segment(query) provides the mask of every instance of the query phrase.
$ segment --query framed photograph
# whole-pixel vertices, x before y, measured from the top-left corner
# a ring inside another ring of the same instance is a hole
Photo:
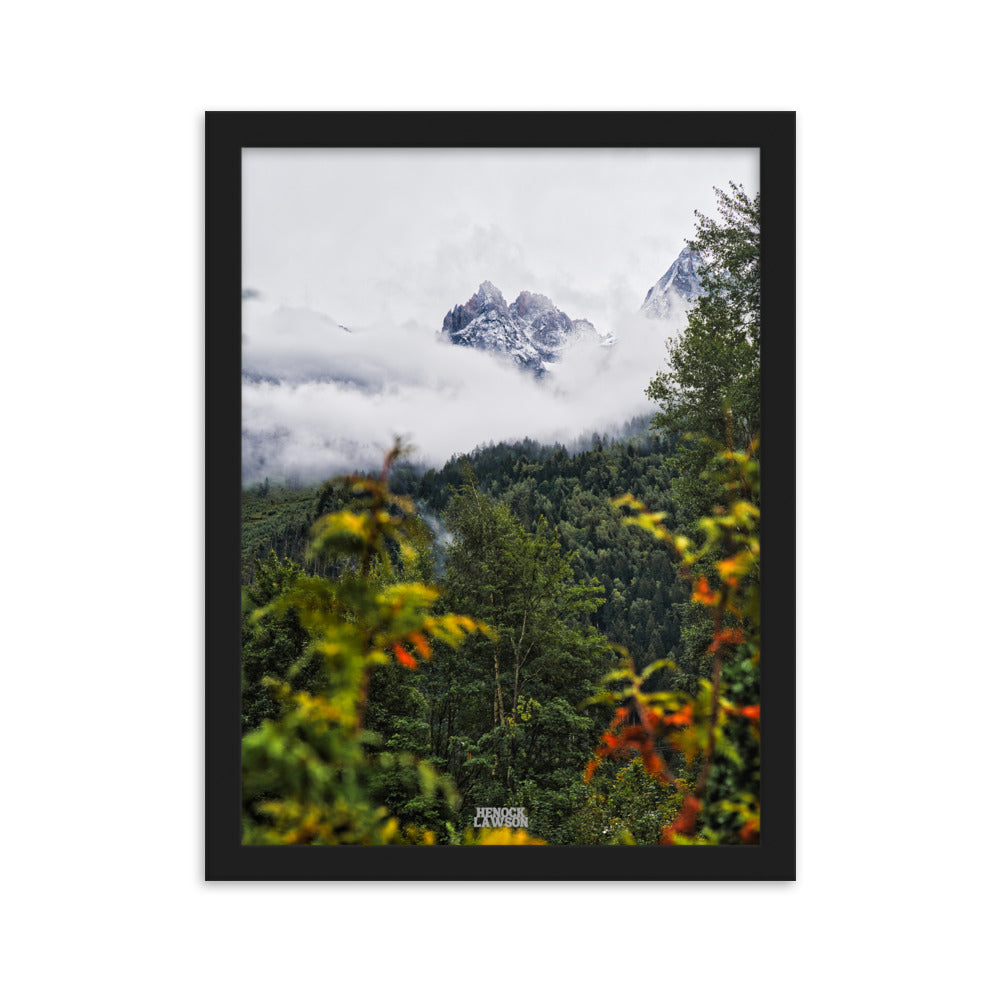
[[[795,878],[795,120],[793,112],[285,113],[208,112],[206,133],[206,880],[791,880]]]

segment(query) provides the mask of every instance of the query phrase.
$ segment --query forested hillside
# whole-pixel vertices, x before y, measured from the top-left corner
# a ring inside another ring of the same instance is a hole
[[[594,435],[586,445],[491,444],[429,471],[407,465],[397,444],[380,470],[301,489],[262,483],[243,493],[244,840],[254,843],[466,843],[647,844],[754,843],[759,836],[758,442],[759,438],[759,203],[734,187],[718,194],[720,220],[699,215],[696,251],[705,294],[692,305],[687,330],[665,348],[670,367],[651,375],[648,396],[660,411],[616,440]],[[508,822],[483,826],[482,809],[505,809]]]
[[[573,572],[580,582],[597,578],[606,600],[589,619],[612,642],[625,645],[644,661],[676,654],[679,628],[673,605],[686,599],[686,588],[677,582],[667,553],[649,547],[639,534],[609,514],[608,498],[631,492],[656,509],[670,512],[670,468],[664,460],[673,450],[660,436],[646,432],[618,442],[596,439],[591,449],[572,455],[562,446],[543,446],[529,440],[513,445],[493,445],[420,475],[405,466],[394,474],[390,483],[397,494],[413,496],[428,525],[438,530],[434,538],[439,564],[444,561],[445,547],[442,520],[455,491],[470,483],[493,500],[503,501],[522,528],[533,530],[542,518],[553,528],[564,551],[573,554]],[[309,531],[320,506],[320,488],[293,490],[277,486],[263,495],[259,487],[244,492],[244,584],[253,580],[253,559],[272,551],[301,561]]]

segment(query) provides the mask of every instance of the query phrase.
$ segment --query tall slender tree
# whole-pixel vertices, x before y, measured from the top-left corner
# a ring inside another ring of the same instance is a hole
[[[688,246],[700,253],[703,262],[698,271],[704,292],[688,315],[687,329],[667,342],[667,365],[653,377],[645,394],[660,406],[652,426],[683,437],[672,460],[679,477],[672,490],[682,522],[692,523],[726,498],[701,475],[719,446],[745,450],[760,434],[760,196],[749,196],[742,187],[730,182],[728,191],[716,189],[718,219],[696,212],[696,234]]]
[[[749,196],[742,187],[730,182],[728,190],[716,189],[718,219],[696,212],[696,236],[688,244],[704,261],[699,270],[704,292],[688,315],[687,329],[667,343],[667,364],[651,381],[646,394],[660,406],[652,425],[679,437],[674,455],[668,459],[676,474],[670,489],[679,529],[701,542],[706,539],[703,519],[732,501],[725,478],[707,475],[714,458],[721,451],[751,451],[757,448],[760,432],[760,196]],[[674,606],[682,624],[678,662],[686,675],[704,674],[709,665],[707,651],[714,629],[704,606],[685,600]],[[712,553],[706,548],[701,570],[712,577]],[[755,494],[743,498],[755,504],[760,498]]]
[[[577,706],[592,694],[612,658],[607,642],[588,621],[603,601],[603,588],[591,581],[575,580],[571,558],[562,549],[556,534],[541,517],[533,533],[524,529],[506,505],[491,500],[469,482],[455,492],[445,520],[452,537],[444,583],[445,602],[460,613],[473,612],[490,628],[494,641],[472,637],[462,650],[444,651],[428,666],[421,680],[432,712],[435,754],[446,759],[464,799],[464,809],[487,804],[528,806],[533,831],[553,840],[575,804],[567,786],[579,781],[592,739],[600,727],[594,713],[579,712]]]

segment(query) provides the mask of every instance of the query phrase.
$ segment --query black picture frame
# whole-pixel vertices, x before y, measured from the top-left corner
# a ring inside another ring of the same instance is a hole
[[[206,505],[205,880],[452,880],[505,881],[794,880],[795,874],[795,121],[794,112],[210,112],[206,113],[205,238]],[[468,147],[500,147],[496,137],[516,135],[520,146],[575,148],[614,147],[750,147],[760,149],[762,353],[762,526],[762,629],[765,669],[762,676],[761,844],[733,847],[419,847],[262,847],[241,845],[240,752],[240,692],[241,184],[241,150],[251,147]]]

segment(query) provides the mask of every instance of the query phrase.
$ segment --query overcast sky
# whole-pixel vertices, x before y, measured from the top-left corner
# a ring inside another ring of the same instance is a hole
[[[714,189],[734,180],[757,192],[757,150],[390,150],[245,150],[243,162],[243,285],[261,295],[243,304],[243,367],[267,377],[243,385],[244,469],[249,480],[295,473],[315,479],[377,461],[396,433],[407,437],[420,458],[434,465],[489,440],[564,440],[614,425],[650,408],[643,391],[665,357],[664,338],[673,330],[637,316],[646,292],[668,268],[694,231],[694,210],[714,214]],[[589,319],[601,333],[615,332],[614,348],[578,350],[542,383],[476,350],[443,343],[438,335],[447,310],[469,299],[483,280],[493,281],[510,303],[522,289],[542,293],[573,319]]]
[[[589,150],[500,149],[492,150],[266,150],[252,149],[243,153],[243,282],[281,304],[310,306],[349,326],[412,320],[439,328],[447,310],[468,299],[485,279],[493,281],[510,302],[522,289],[543,293],[573,318],[588,318],[603,332],[622,314],[638,309],[648,288],[664,273],[693,232],[694,210],[713,211],[713,188],[733,180],[758,191],[757,150]]]

